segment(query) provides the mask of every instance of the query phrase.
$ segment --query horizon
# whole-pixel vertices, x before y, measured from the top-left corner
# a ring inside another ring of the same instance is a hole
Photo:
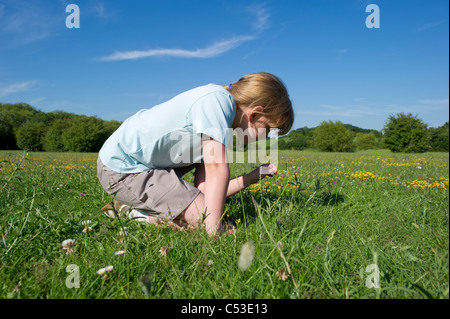
[[[155,106],[186,90],[210,83],[228,85],[248,73],[263,71],[275,74],[286,84],[295,112],[294,130],[305,127],[314,128],[324,121],[338,121],[364,129],[381,131],[389,116],[403,113],[415,115],[430,127],[438,128],[449,121],[448,2],[441,0],[431,2],[415,1],[385,1],[350,0],[337,2],[329,0],[284,2],[199,1],[189,4],[181,0],[160,2],[114,1],[78,1],[80,27],[69,28],[69,1],[61,0],[56,2],[15,0],[0,0],[0,103],[26,103],[43,112],[60,111],[121,122],[141,109]],[[379,7],[379,27],[370,28],[366,20],[376,12],[366,10],[371,3]]]

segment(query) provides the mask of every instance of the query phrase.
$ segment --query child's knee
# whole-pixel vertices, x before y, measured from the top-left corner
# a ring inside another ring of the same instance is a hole
[[[203,218],[203,214],[205,211],[204,193],[199,193],[196,197],[186,209],[180,214],[182,219],[190,225],[197,227],[201,225]]]

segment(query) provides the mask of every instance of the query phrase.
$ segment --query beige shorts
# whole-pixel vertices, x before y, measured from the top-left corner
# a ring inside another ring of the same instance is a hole
[[[134,208],[145,210],[151,214],[162,219],[172,220],[188,207],[201,191],[181,178],[182,175],[195,168],[195,164],[191,166],[174,169],[153,169],[135,174],[124,174],[118,173],[106,167],[98,156],[97,165],[97,173],[100,183],[107,193],[111,195],[116,199]]]

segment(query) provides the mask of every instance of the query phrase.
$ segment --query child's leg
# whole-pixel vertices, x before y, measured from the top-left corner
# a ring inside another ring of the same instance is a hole
[[[204,219],[203,215],[205,211],[205,206],[204,195],[201,191],[187,208],[174,219],[173,223],[180,227],[184,227],[188,226],[195,227],[199,227]]]

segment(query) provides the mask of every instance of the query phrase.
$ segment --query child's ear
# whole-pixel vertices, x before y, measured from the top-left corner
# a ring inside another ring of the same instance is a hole
[[[257,106],[253,108],[253,111],[257,113],[262,113],[264,108],[261,106]]]
[[[253,123],[258,115],[262,115],[261,114],[263,110],[263,107],[261,106],[255,106],[250,113],[249,118],[249,120]]]

